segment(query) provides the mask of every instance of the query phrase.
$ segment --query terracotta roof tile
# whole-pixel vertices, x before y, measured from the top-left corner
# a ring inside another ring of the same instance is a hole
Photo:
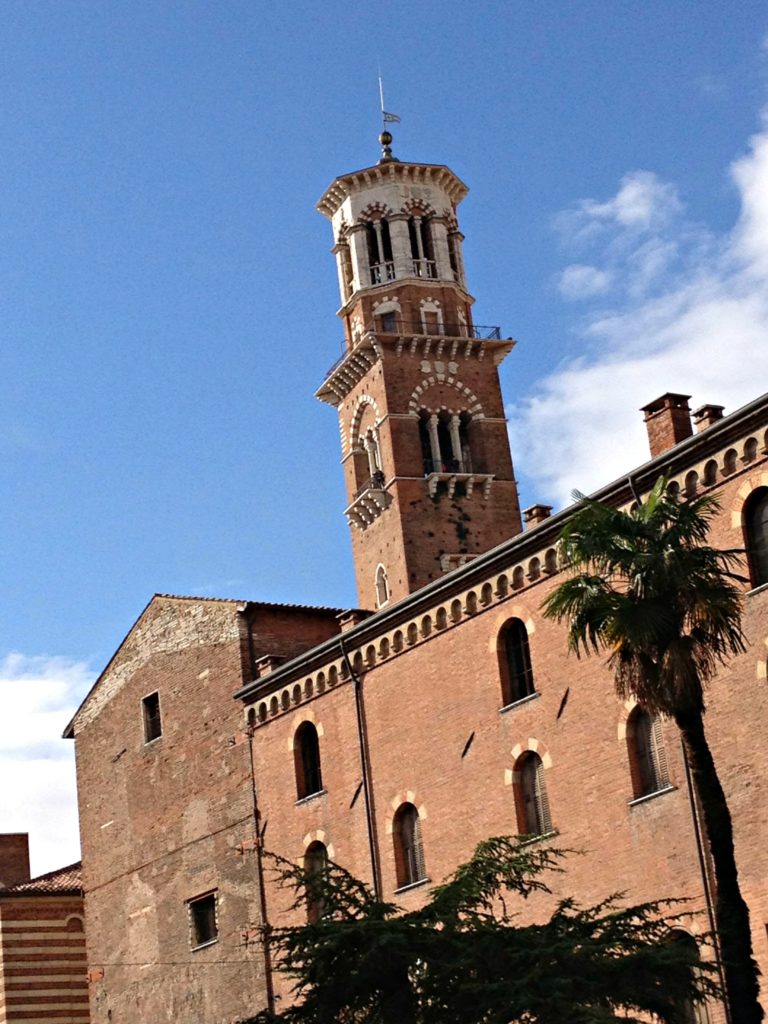
[[[80,891],[82,886],[81,877],[81,861],[41,875],[24,882],[18,883],[5,889],[0,889],[0,897],[11,894],[60,894]]]

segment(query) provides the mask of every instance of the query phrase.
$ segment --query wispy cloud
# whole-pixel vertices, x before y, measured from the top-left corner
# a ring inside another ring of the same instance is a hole
[[[565,268],[560,277],[559,288],[561,295],[566,299],[582,299],[605,293],[609,289],[611,282],[611,277],[608,271],[584,264],[573,264]]]
[[[0,785],[3,795],[2,831],[29,831],[33,873],[37,874],[69,863],[79,858],[79,843],[73,743],[60,739],[61,733],[92,681],[93,674],[85,663],[56,657],[32,657],[14,652],[0,661]]]
[[[695,403],[715,402],[731,410],[760,393],[768,379],[768,119],[764,128],[751,139],[747,153],[733,163],[729,171],[741,198],[741,213],[732,230],[719,236],[688,218],[676,186],[645,170],[625,174],[614,196],[604,200],[583,199],[557,217],[556,226],[567,248],[580,255],[580,262],[569,265],[560,277],[560,292],[566,299],[600,297],[600,307],[591,307],[581,331],[582,355],[541,380],[532,396],[510,410],[512,438],[520,465],[537,489],[534,499],[566,504],[574,487],[589,492],[649,457],[639,407],[668,390],[691,394]]]

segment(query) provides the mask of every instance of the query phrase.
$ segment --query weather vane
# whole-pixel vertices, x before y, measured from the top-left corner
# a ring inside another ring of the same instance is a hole
[[[381,74],[379,70],[378,80],[379,88],[380,107],[382,119],[382,131],[379,137],[379,140],[382,146],[382,154],[380,162],[392,161],[398,159],[392,156],[391,146],[393,139],[391,132],[388,129],[386,125],[400,123],[401,119],[397,114],[386,111],[384,101],[383,83]]]

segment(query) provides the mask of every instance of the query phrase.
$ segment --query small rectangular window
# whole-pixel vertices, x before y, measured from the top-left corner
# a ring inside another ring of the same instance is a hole
[[[218,928],[216,912],[216,893],[210,893],[189,901],[188,906],[190,915],[191,935],[191,944],[194,948],[214,942],[218,937]]]
[[[162,727],[160,710],[159,693],[156,692],[144,698],[142,702],[144,723],[145,744],[159,738],[162,734]]]

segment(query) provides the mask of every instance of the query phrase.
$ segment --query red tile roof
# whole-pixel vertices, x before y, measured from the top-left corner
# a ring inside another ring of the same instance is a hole
[[[50,895],[80,893],[82,889],[81,876],[81,861],[68,866],[43,874],[24,882],[18,883],[5,889],[0,889],[0,898],[9,895]]]

